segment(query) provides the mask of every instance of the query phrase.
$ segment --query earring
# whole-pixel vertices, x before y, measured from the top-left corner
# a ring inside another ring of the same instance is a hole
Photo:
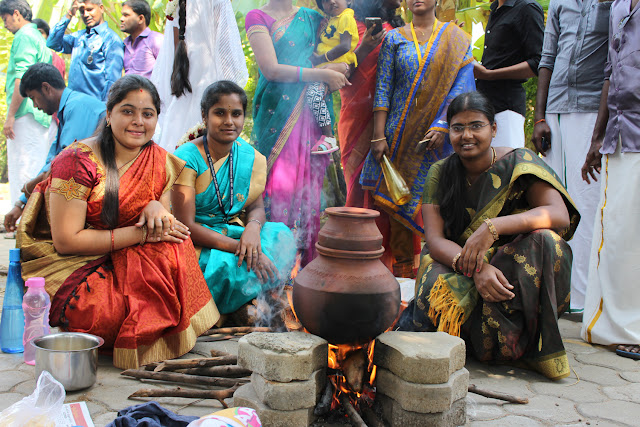
[[[109,128],[110,126],[110,121],[108,120],[106,120],[106,127]]]

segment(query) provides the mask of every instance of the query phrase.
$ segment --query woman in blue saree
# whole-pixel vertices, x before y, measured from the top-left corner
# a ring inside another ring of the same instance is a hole
[[[421,197],[426,177],[431,165],[452,152],[447,133],[446,111],[449,103],[458,95],[475,89],[470,37],[454,24],[439,22],[435,17],[435,0],[426,0],[419,2],[408,0],[407,4],[413,15],[413,23],[390,31],[385,38],[378,59],[378,72],[374,104],[374,127],[370,152],[363,166],[360,182],[365,190],[371,191],[375,201],[390,217],[389,243],[394,261],[393,271],[396,276],[414,277],[414,257],[419,251],[419,240],[424,231],[420,215]],[[411,190],[411,200],[403,206],[396,205],[390,197],[384,181],[379,163],[384,153],[400,172]]]
[[[175,215],[189,227],[194,244],[199,248],[199,264],[213,298],[222,314],[232,313],[261,294],[265,290],[275,288],[287,280],[294,263],[296,250],[292,232],[282,223],[266,222],[262,196],[265,187],[266,173],[266,159],[239,136],[243,128],[247,99],[245,92],[232,81],[219,81],[209,86],[203,94],[201,105],[205,128],[203,135],[180,146],[174,154],[188,163],[175,184],[172,196],[172,205]]]
[[[263,8],[250,11],[245,18],[246,32],[260,69],[260,74],[254,100],[254,125],[251,139],[259,152],[267,158],[267,178],[265,192],[265,209],[269,220],[283,222],[296,232],[298,250],[301,256],[302,265],[306,265],[315,256],[315,244],[320,226],[322,183],[330,157],[325,155],[311,155],[311,148],[321,136],[321,130],[306,102],[305,97],[307,83],[319,81],[327,84],[333,92],[348,84],[345,74],[348,67],[344,64],[329,64],[325,69],[314,69],[309,59],[313,54],[316,46],[322,16],[318,12],[302,7],[294,7],[291,0],[270,0]]]

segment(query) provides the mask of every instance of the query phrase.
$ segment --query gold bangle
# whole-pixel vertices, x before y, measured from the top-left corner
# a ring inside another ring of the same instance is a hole
[[[331,62],[328,57],[328,52],[324,54],[324,55],[326,62]]]
[[[491,220],[487,218],[487,219],[484,220],[484,223],[488,226],[489,230],[493,237],[494,241],[500,240],[499,239],[499,235],[494,225]]]
[[[372,143],[383,141],[386,141],[386,137],[382,138],[381,138],[369,141]]]
[[[453,259],[452,266],[453,271],[457,273],[458,271],[457,267],[457,263],[459,259],[461,256],[461,252],[460,252],[456,254]]]
[[[141,227],[142,231],[142,235],[141,239],[139,243],[140,246],[143,246],[146,242],[148,235],[148,228],[146,224],[145,224]]]

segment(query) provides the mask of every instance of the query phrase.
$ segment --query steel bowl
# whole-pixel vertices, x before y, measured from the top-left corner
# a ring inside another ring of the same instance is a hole
[[[66,391],[72,391],[84,389],[92,386],[96,382],[98,363],[98,348],[104,344],[104,340],[100,337],[84,333],[65,332],[52,334],[35,339],[31,343],[36,349],[35,356],[36,378],[45,370],[51,373],[55,379],[63,385]]]

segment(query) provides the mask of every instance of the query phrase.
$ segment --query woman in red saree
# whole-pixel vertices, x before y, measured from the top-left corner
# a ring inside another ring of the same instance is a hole
[[[219,314],[200,271],[188,229],[169,213],[169,192],[185,163],[151,141],[160,108],[160,102],[156,89],[150,81],[137,75],[126,75],[113,85],[107,103],[107,119],[98,136],[69,146],[55,159],[48,179],[40,183],[25,208],[18,236],[18,245],[22,251],[23,277],[44,277],[51,300],[50,324],[69,331],[90,333],[105,338],[105,348],[113,348],[113,364],[125,370],[155,361],[174,358],[186,353],[195,345],[196,338],[218,320]]]

